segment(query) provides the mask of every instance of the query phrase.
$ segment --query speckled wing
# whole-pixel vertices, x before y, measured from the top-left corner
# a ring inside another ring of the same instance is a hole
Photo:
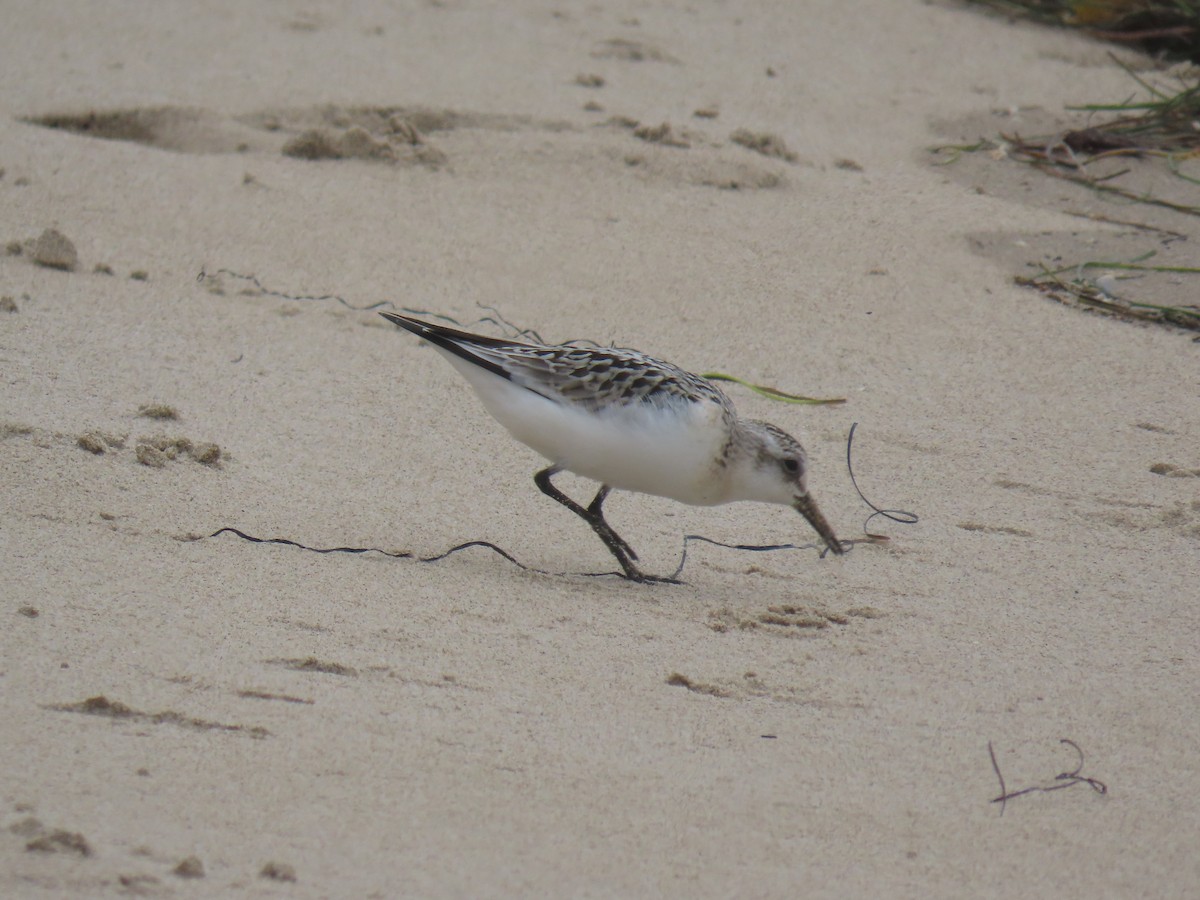
[[[709,402],[725,405],[724,395],[708,382],[673,365],[633,351],[583,348],[566,346],[542,347],[515,344],[497,361],[507,370],[512,381],[544,396],[595,410],[642,404],[665,404]]]
[[[596,410],[642,404],[714,403],[726,408],[728,402],[723,393],[709,382],[676,366],[631,350],[534,345],[482,336],[389,313],[382,313],[384,317],[438,346],[526,389],[553,400]]]

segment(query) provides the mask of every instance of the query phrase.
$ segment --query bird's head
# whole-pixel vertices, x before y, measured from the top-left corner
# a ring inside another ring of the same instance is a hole
[[[733,499],[742,499],[791,506],[807,520],[833,553],[840,554],[844,552],[841,544],[806,488],[807,456],[800,443],[781,429],[769,423],[757,421],[743,421],[739,451],[735,460]]]

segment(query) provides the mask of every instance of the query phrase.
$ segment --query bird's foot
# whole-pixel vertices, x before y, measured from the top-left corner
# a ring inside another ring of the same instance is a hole
[[[650,575],[642,572],[630,564],[624,566],[624,574],[620,573],[625,579],[636,583],[647,584],[665,584],[680,585],[684,583],[675,577]]]

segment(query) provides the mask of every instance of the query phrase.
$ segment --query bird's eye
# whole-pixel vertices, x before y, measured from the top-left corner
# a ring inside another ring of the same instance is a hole
[[[784,470],[790,474],[798,474],[800,467],[798,460],[791,458],[783,458],[782,463]]]

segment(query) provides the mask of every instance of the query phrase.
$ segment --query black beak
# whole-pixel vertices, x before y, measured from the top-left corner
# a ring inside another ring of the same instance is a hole
[[[793,506],[811,525],[824,541],[832,553],[840,555],[845,552],[833,531],[816,504],[809,495],[806,494],[795,498]]]

